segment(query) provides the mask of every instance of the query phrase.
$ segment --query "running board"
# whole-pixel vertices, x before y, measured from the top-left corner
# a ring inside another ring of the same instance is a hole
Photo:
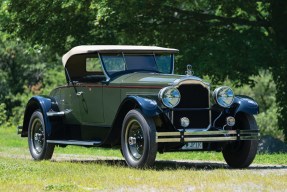
[[[86,146],[97,146],[101,144],[101,142],[99,141],[88,141],[72,140],[47,140],[47,143],[50,143],[64,145],[71,145]]]

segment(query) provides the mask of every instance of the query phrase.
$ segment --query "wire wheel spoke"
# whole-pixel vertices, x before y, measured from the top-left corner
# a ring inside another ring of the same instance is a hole
[[[144,141],[143,134],[141,126],[137,120],[134,119],[130,121],[127,126],[127,136],[126,134],[127,143],[129,151],[133,158],[138,159],[139,159],[142,157],[144,149]]]
[[[31,128],[32,133],[31,140],[32,140],[33,150],[38,154],[42,152],[44,144],[44,135],[43,126],[41,122],[37,117],[33,122],[32,125],[32,130]]]

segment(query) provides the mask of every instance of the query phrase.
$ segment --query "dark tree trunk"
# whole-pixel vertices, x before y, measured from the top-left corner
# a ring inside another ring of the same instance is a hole
[[[282,129],[285,135],[285,142],[287,142],[287,18],[287,1],[283,1],[273,0],[271,3],[270,11],[271,15],[271,22],[274,33],[274,39],[277,46],[276,55],[274,55],[274,65],[272,69],[273,76],[276,84],[277,91],[276,98],[279,105],[279,111],[278,120],[279,128]]]

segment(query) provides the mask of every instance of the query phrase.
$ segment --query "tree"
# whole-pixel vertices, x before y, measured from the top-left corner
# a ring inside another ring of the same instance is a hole
[[[15,95],[25,92],[25,87],[34,92],[41,87],[44,73],[49,67],[49,61],[47,51],[43,51],[47,54],[42,53],[40,49],[33,48],[32,49],[30,45],[19,40],[6,39],[7,34],[0,33],[0,90],[1,88],[0,97],[0,103],[5,103],[7,113],[7,117],[12,116],[12,108],[21,104],[21,99]]]
[[[2,28],[16,35],[35,44],[48,45],[57,53],[62,54],[73,46],[81,44],[152,44],[179,48],[182,52],[179,57],[179,63],[193,63],[197,73],[210,75],[215,83],[222,81],[227,77],[239,85],[246,83],[253,84],[249,76],[258,74],[261,69],[270,69],[276,82],[278,107],[280,105],[279,125],[283,129],[287,140],[287,112],[287,101],[286,97],[287,83],[287,19],[287,2],[278,0],[245,1],[241,0],[229,0],[215,1],[197,0],[189,2],[184,2],[177,0],[162,0],[144,1],[128,0],[124,1],[114,0],[88,0],[84,2],[73,0],[66,1],[50,0],[37,1],[33,0],[6,0],[3,4],[9,15],[10,22],[5,22]],[[177,67],[178,72],[184,72],[185,64]]]

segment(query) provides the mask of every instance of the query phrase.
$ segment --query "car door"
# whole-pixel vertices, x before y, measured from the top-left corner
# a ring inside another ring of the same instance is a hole
[[[81,113],[81,120],[83,125],[92,126],[96,126],[104,122],[103,103],[103,88],[101,83],[81,83],[77,88],[78,93],[77,93],[79,100],[79,105]]]
[[[77,95],[79,104],[79,108],[81,113],[81,136],[83,140],[102,140],[106,136],[108,129],[104,126],[105,117],[104,119],[103,98],[103,86],[102,81],[106,79],[102,70],[100,61],[98,57],[94,55],[88,55],[86,59],[86,74],[78,80],[77,87],[76,86],[77,91]]]

